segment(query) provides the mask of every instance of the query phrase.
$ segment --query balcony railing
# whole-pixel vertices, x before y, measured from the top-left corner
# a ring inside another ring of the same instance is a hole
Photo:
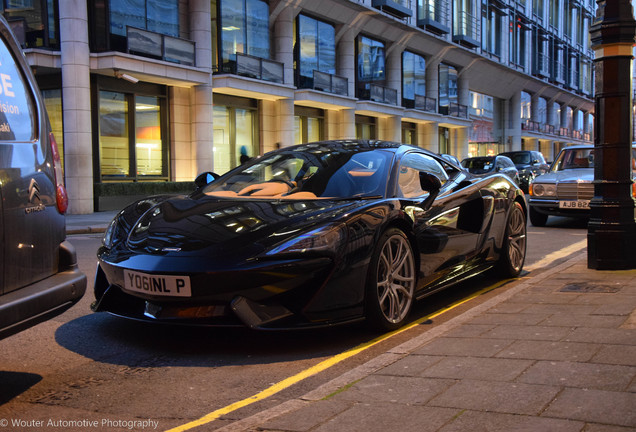
[[[195,53],[195,42],[145,30],[132,27],[127,27],[127,52],[171,62],[192,66],[196,64]]]
[[[401,19],[411,17],[413,13],[411,9],[411,0],[372,0],[372,6],[397,17]]]
[[[541,132],[541,124],[538,122],[527,119],[521,124],[522,130],[537,132]]]
[[[398,90],[374,84],[365,84],[363,88],[360,89],[359,94],[359,98],[363,100],[369,100],[382,103],[393,105],[397,105],[397,91]]]
[[[555,126],[551,124],[544,124],[543,127],[542,132],[547,134],[551,134],[554,135],[555,133]]]
[[[464,118],[468,118],[468,106],[459,104],[457,103],[453,103],[451,102],[448,107],[448,115],[454,117]]]
[[[339,94],[339,95],[348,96],[348,78],[340,77],[335,75],[314,70],[313,73],[313,89],[330,93]]]
[[[248,77],[271,82],[279,83],[283,83],[283,63],[239,53],[236,53],[236,60],[227,62],[222,66],[222,72]]]
[[[418,95],[416,93],[414,101],[414,108],[420,110],[430,112],[437,112],[437,101],[435,98],[431,98],[426,96]]]
[[[567,128],[561,127],[560,129],[559,127],[558,135],[566,137],[570,137],[571,135],[571,131]]]

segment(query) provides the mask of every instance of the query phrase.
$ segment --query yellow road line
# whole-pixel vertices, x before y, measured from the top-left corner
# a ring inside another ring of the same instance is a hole
[[[441,315],[489,291],[499,288],[511,280],[504,280],[490,286],[474,293],[444,308],[429,315],[422,317],[415,321],[397,330],[382,335],[370,341],[361,344],[355,347],[329,358],[297,374],[287,378],[248,398],[241,400],[212,412],[198,419],[180,426],[171,429],[165,432],[183,432],[211,422],[219,418],[224,415],[251,404],[265,399],[307,378],[325,370],[369,348],[394,336],[410,329],[426,321]]]

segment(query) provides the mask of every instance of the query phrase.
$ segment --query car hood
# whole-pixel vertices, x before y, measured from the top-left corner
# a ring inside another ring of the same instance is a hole
[[[240,255],[255,256],[281,243],[317,227],[338,219],[343,215],[349,214],[358,207],[368,204],[369,200],[237,200],[206,197],[179,196],[168,198],[150,205],[142,214],[135,214],[135,205],[131,206],[119,216],[126,221],[128,236],[125,247],[130,252],[165,255],[176,254],[183,256],[204,254],[210,256],[228,257],[240,251]]]
[[[534,183],[550,183],[573,182],[592,182],[594,179],[594,168],[578,168],[576,169],[569,169],[556,172],[552,172],[540,175],[535,179]]]

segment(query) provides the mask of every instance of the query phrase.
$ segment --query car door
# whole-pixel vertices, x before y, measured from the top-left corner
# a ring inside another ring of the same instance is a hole
[[[458,187],[457,180],[451,180],[442,166],[437,160],[423,153],[413,152],[403,155],[398,169],[397,192],[405,211],[412,219],[420,257],[420,280],[423,285],[428,285],[436,280],[445,280],[461,273],[466,267],[467,261],[473,259],[483,229],[484,209],[484,198],[477,187],[470,187],[467,181],[465,187]],[[428,191],[422,190],[419,181],[420,172],[432,173],[440,179],[442,186],[438,196],[431,195]],[[455,176],[467,177],[463,172],[457,172]]]
[[[17,44],[10,34],[5,29],[0,36],[0,178],[2,198],[2,276],[2,292],[6,293],[42,279],[57,271],[59,256],[58,251],[65,234],[64,216],[57,213],[55,185],[46,113],[32,74]]]

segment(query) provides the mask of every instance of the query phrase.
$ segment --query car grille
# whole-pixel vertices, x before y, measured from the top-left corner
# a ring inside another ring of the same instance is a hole
[[[557,193],[558,199],[563,200],[591,200],[594,195],[594,188],[593,184],[589,182],[583,183],[558,183],[557,188]]]

